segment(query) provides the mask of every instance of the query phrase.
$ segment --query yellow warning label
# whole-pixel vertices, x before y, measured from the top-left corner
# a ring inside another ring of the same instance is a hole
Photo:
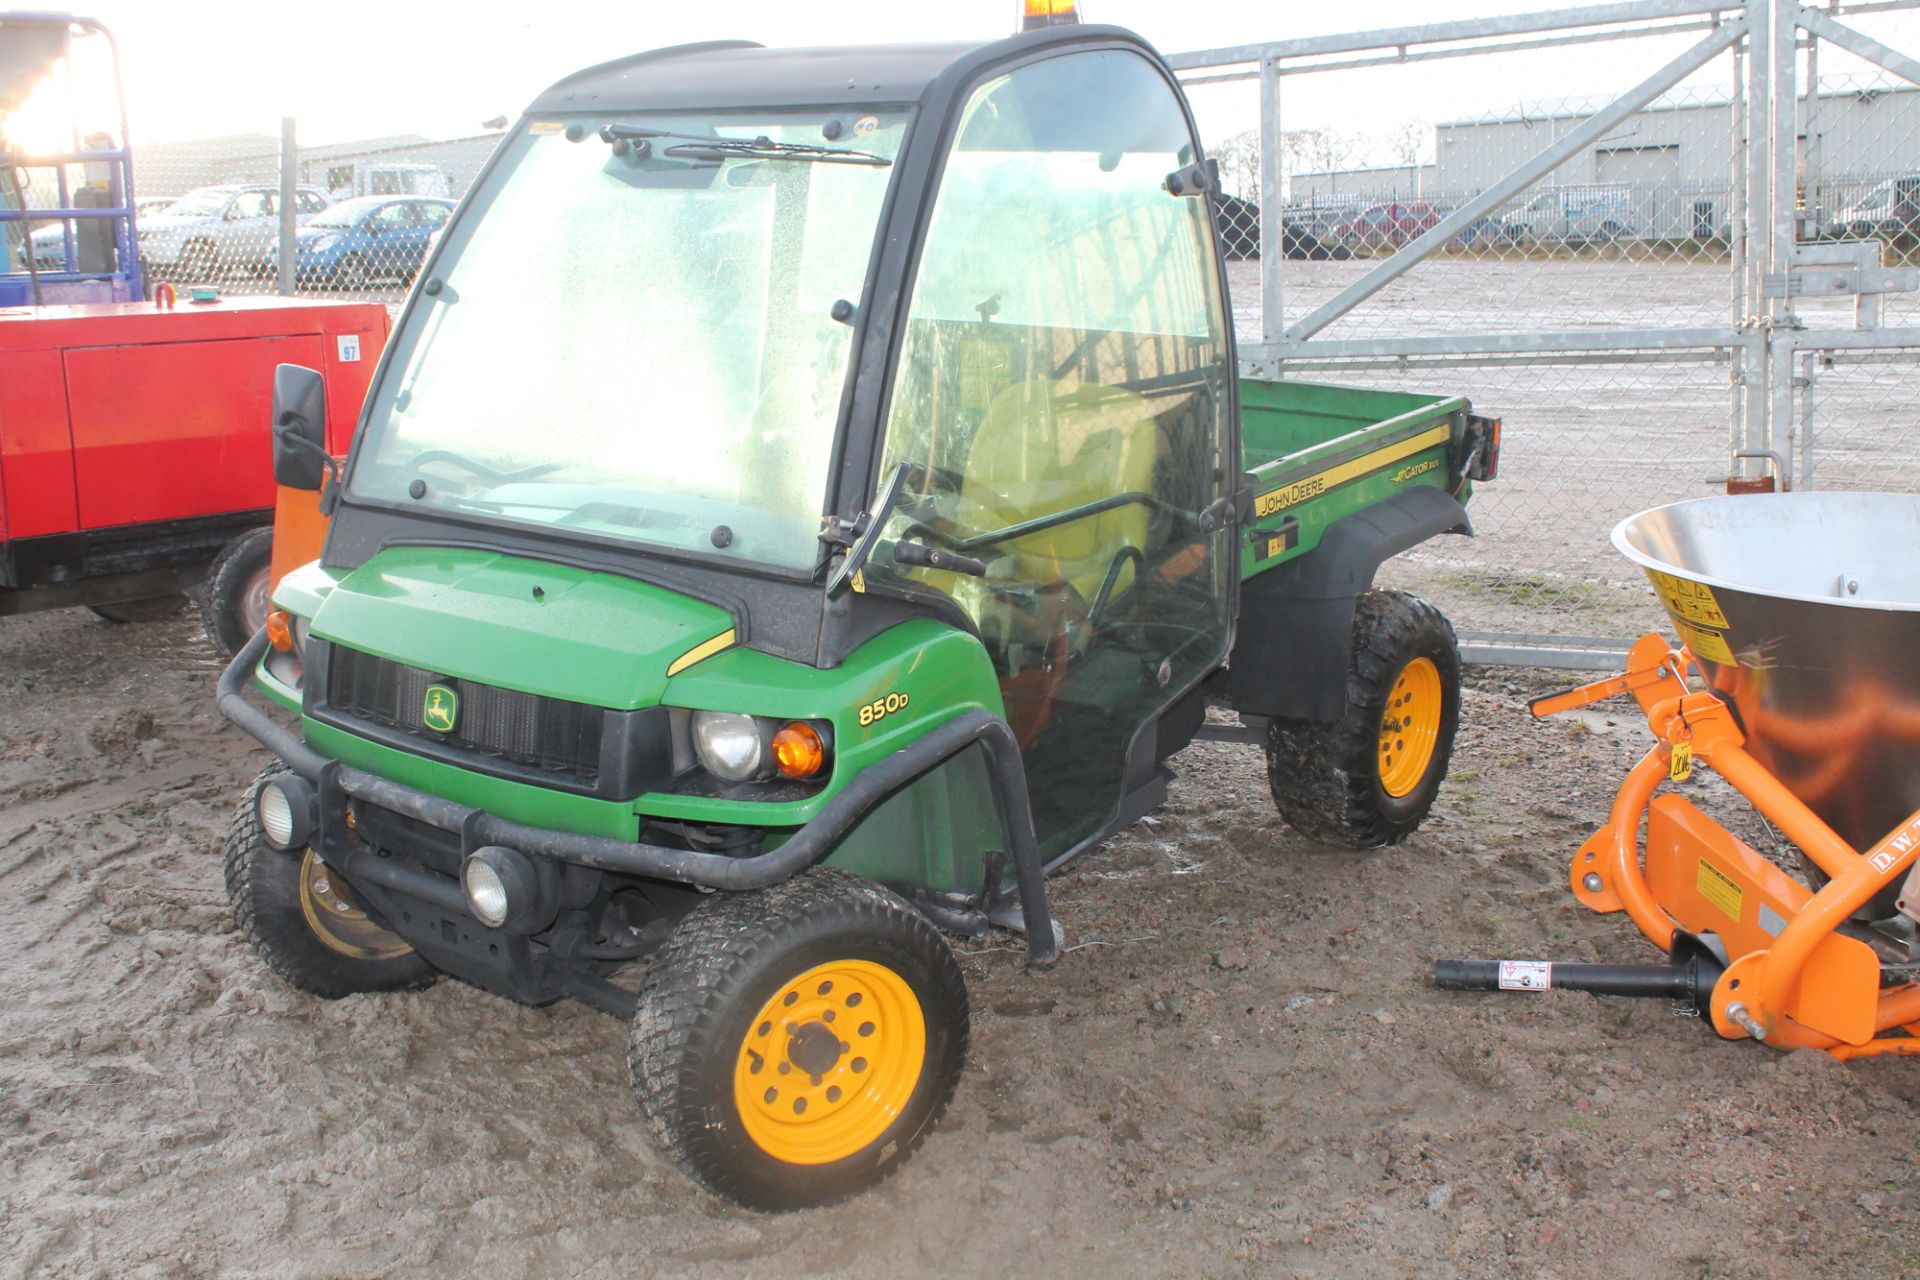
[[[1704,859],[1697,864],[1696,887],[1701,896],[1710,904],[1736,922],[1740,921],[1744,894],[1739,884]]]
[[[1730,666],[1734,664],[1735,658],[1722,632],[1691,625],[1675,615],[1672,620],[1681,639],[1696,657],[1712,662]]]
[[[1670,753],[1669,774],[1670,781],[1679,782],[1687,780],[1692,775],[1692,750],[1689,742],[1675,743]]]
[[[1649,574],[1657,591],[1669,610],[1675,617],[1708,627],[1724,630],[1730,626],[1708,586],[1650,569]]]

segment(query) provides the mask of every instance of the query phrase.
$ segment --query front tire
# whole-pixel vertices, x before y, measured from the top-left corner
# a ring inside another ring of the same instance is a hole
[[[261,783],[286,769],[276,764],[263,771],[244,796],[232,822],[224,853],[225,883],[236,922],[270,969],[298,990],[330,1000],[354,994],[417,988],[430,984],[435,972],[405,941],[370,919],[349,885],[310,851],[282,852],[267,844],[259,828],[253,799]]]
[[[1304,835],[1356,850],[1398,843],[1417,829],[1429,812],[1446,775],[1460,710],[1460,666],[1455,635],[1444,615],[1421,599],[1403,592],[1377,589],[1362,597],[1356,606],[1348,671],[1346,707],[1339,722],[1274,719],[1269,724],[1267,751],[1270,783],[1276,806],[1289,824]]]
[[[211,564],[202,609],[202,620],[209,639],[225,654],[232,657],[265,623],[269,605],[273,532],[271,527],[261,527],[244,532],[225,547]]]
[[[656,1142],[675,1163],[710,1190],[745,1207],[781,1212],[833,1202],[880,1182],[907,1159],[944,1112],[957,1086],[970,1034],[965,985],[948,944],[927,920],[896,895],[864,879],[821,867],[767,890],[717,896],[685,918],[651,964],[630,1031],[629,1064],[638,1101]]]

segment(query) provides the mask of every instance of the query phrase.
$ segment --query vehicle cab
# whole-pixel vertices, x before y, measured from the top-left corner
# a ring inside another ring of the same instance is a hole
[[[1333,585],[1292,570],[1256,603],[1266,618],[1311,595],[1317,620],[1285,665],[1283,636],[1262,636],[1257,661],[1295,674],[1259,683],[1262,714],[1344,693],[1350,634],[1385,617],[1394,627],[1362,680],[1385,782],[1326,752],[1325,778],[1362,778],[1385,806],[1365,842],[1399,839],[1426,814],[1457,715],[1458,655],[1438,614],[1355,608],[1378,557],[1331,529],[1335,513],[1391,504],[1396,518],[1364,526],[1401,541],[1462,528],[1471,434],[1464,404],[1359,393],[1368,430],[1320,392],[1248,460],[1240,436],[1240,384],[1209,197],[1217,187],[1175,78],[1154,50],[1119,28],[1045,24],[1069,5],[1029,0],[1041,28],[992,44],[786,50],[715,41],[609,62],[559,81],[509,133],[433,247],[382,359],[344,466],[320,447],[325,394],[311,372],[283,365],[275,385],[276,460],[283,485],[322,493],[324,552],[280,582],[274,617],[222,677],[221,708],[280,757],[248,793],[226,852],[237,916],[278,973],[321,996],[411,986],[441,971],[532,1004],[571,995],[632,1019],[634,1087],[668,1153],[719,1193],[765,1208],[820,1203],[883,1177],[946,1105],[966,1049],[965,985],[940,930],[1019,927],[1037,965],[1060,951],[1042,875],[1160,803],[1170,755],[1195,738],[1234,641],[1241,580],[1327,538]],[[244,699],[253,681],[299,721],[297,737]],[[637,993],[612,978],[647,958]]]

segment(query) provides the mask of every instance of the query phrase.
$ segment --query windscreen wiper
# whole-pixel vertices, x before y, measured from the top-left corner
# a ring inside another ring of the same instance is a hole
[[[677,158],[719,160],[734,158],[792,159],[824,163],[858,164],[879,167],[891,166],[892,160],[874,153],[810,144],[776,142],[764,136],[752,139],[689,134],[611,122],[600,129],[599,136],[609,143],[623,142],[649,144],[655,139],[672,139],[676,144],[663,149],[663,154]]]

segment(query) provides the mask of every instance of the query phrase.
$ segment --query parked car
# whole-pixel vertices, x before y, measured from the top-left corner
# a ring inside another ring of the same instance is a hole
[[[1213,216],[1226,260],[1257,260],[1261,255],[1260,207],[1254,202],[1235,196],[1220,196],[1215,199]],[[1287,259],[1306,260],[1350,259],[1353,253],[1345,245],[1324,238],[1315,223],[1298,221],[1290,211],[1282,216],[1282,253]]]
[[[169,211],[144,221],[137,230],[141,255],[150,273],[188,279],[209,279],[225,274],[256,274],[264,268],[278,235],[278,187],[267,185],[201,187],[182,196]],[[314,186],[297,187],[296,221],[303,223],[332,203],[324,191]]]
[[[1634,234],[1632,189],[1624,186],[1559,187],[1540,192],[1524,205],[1500,218],[1500,236],[1509,243],[1610,241]]]
[[[1911,236],[1920,235],[1920,175],[1908,175],[1884,181],[1872,187],[1862,199],[1844,209],[1827,228],[1827,233],[1834,237],[1854,238]]]
[[[315,216],[296,234],[295,272],[297,281],[351,290],[363,289],[372,278],[392,277],[409,283],[424,261],[432,236],[445,223],[454,205],[452,200],[367,196],[341,201]],[[278,244],[269,251],[269,268],[278,271]]]
[[[65,271],[65,239],[63,225],[57,220],[34,230],[30,236],[38,271]],[[140,197],[134,203],[136,222],[142,222],[148,218],[163,213],[176,202],[176,197]],[[26,270],[25,250],[20,250],[15,256],[20,270]]]
[[[1402,246],[1439,223],[1441,217],[1437,207],[1430,201],[1396,201],[1372,204],[1357,215],[1336,223],[1333,228],[1333,239],[1350,247],[1374,249]]]

